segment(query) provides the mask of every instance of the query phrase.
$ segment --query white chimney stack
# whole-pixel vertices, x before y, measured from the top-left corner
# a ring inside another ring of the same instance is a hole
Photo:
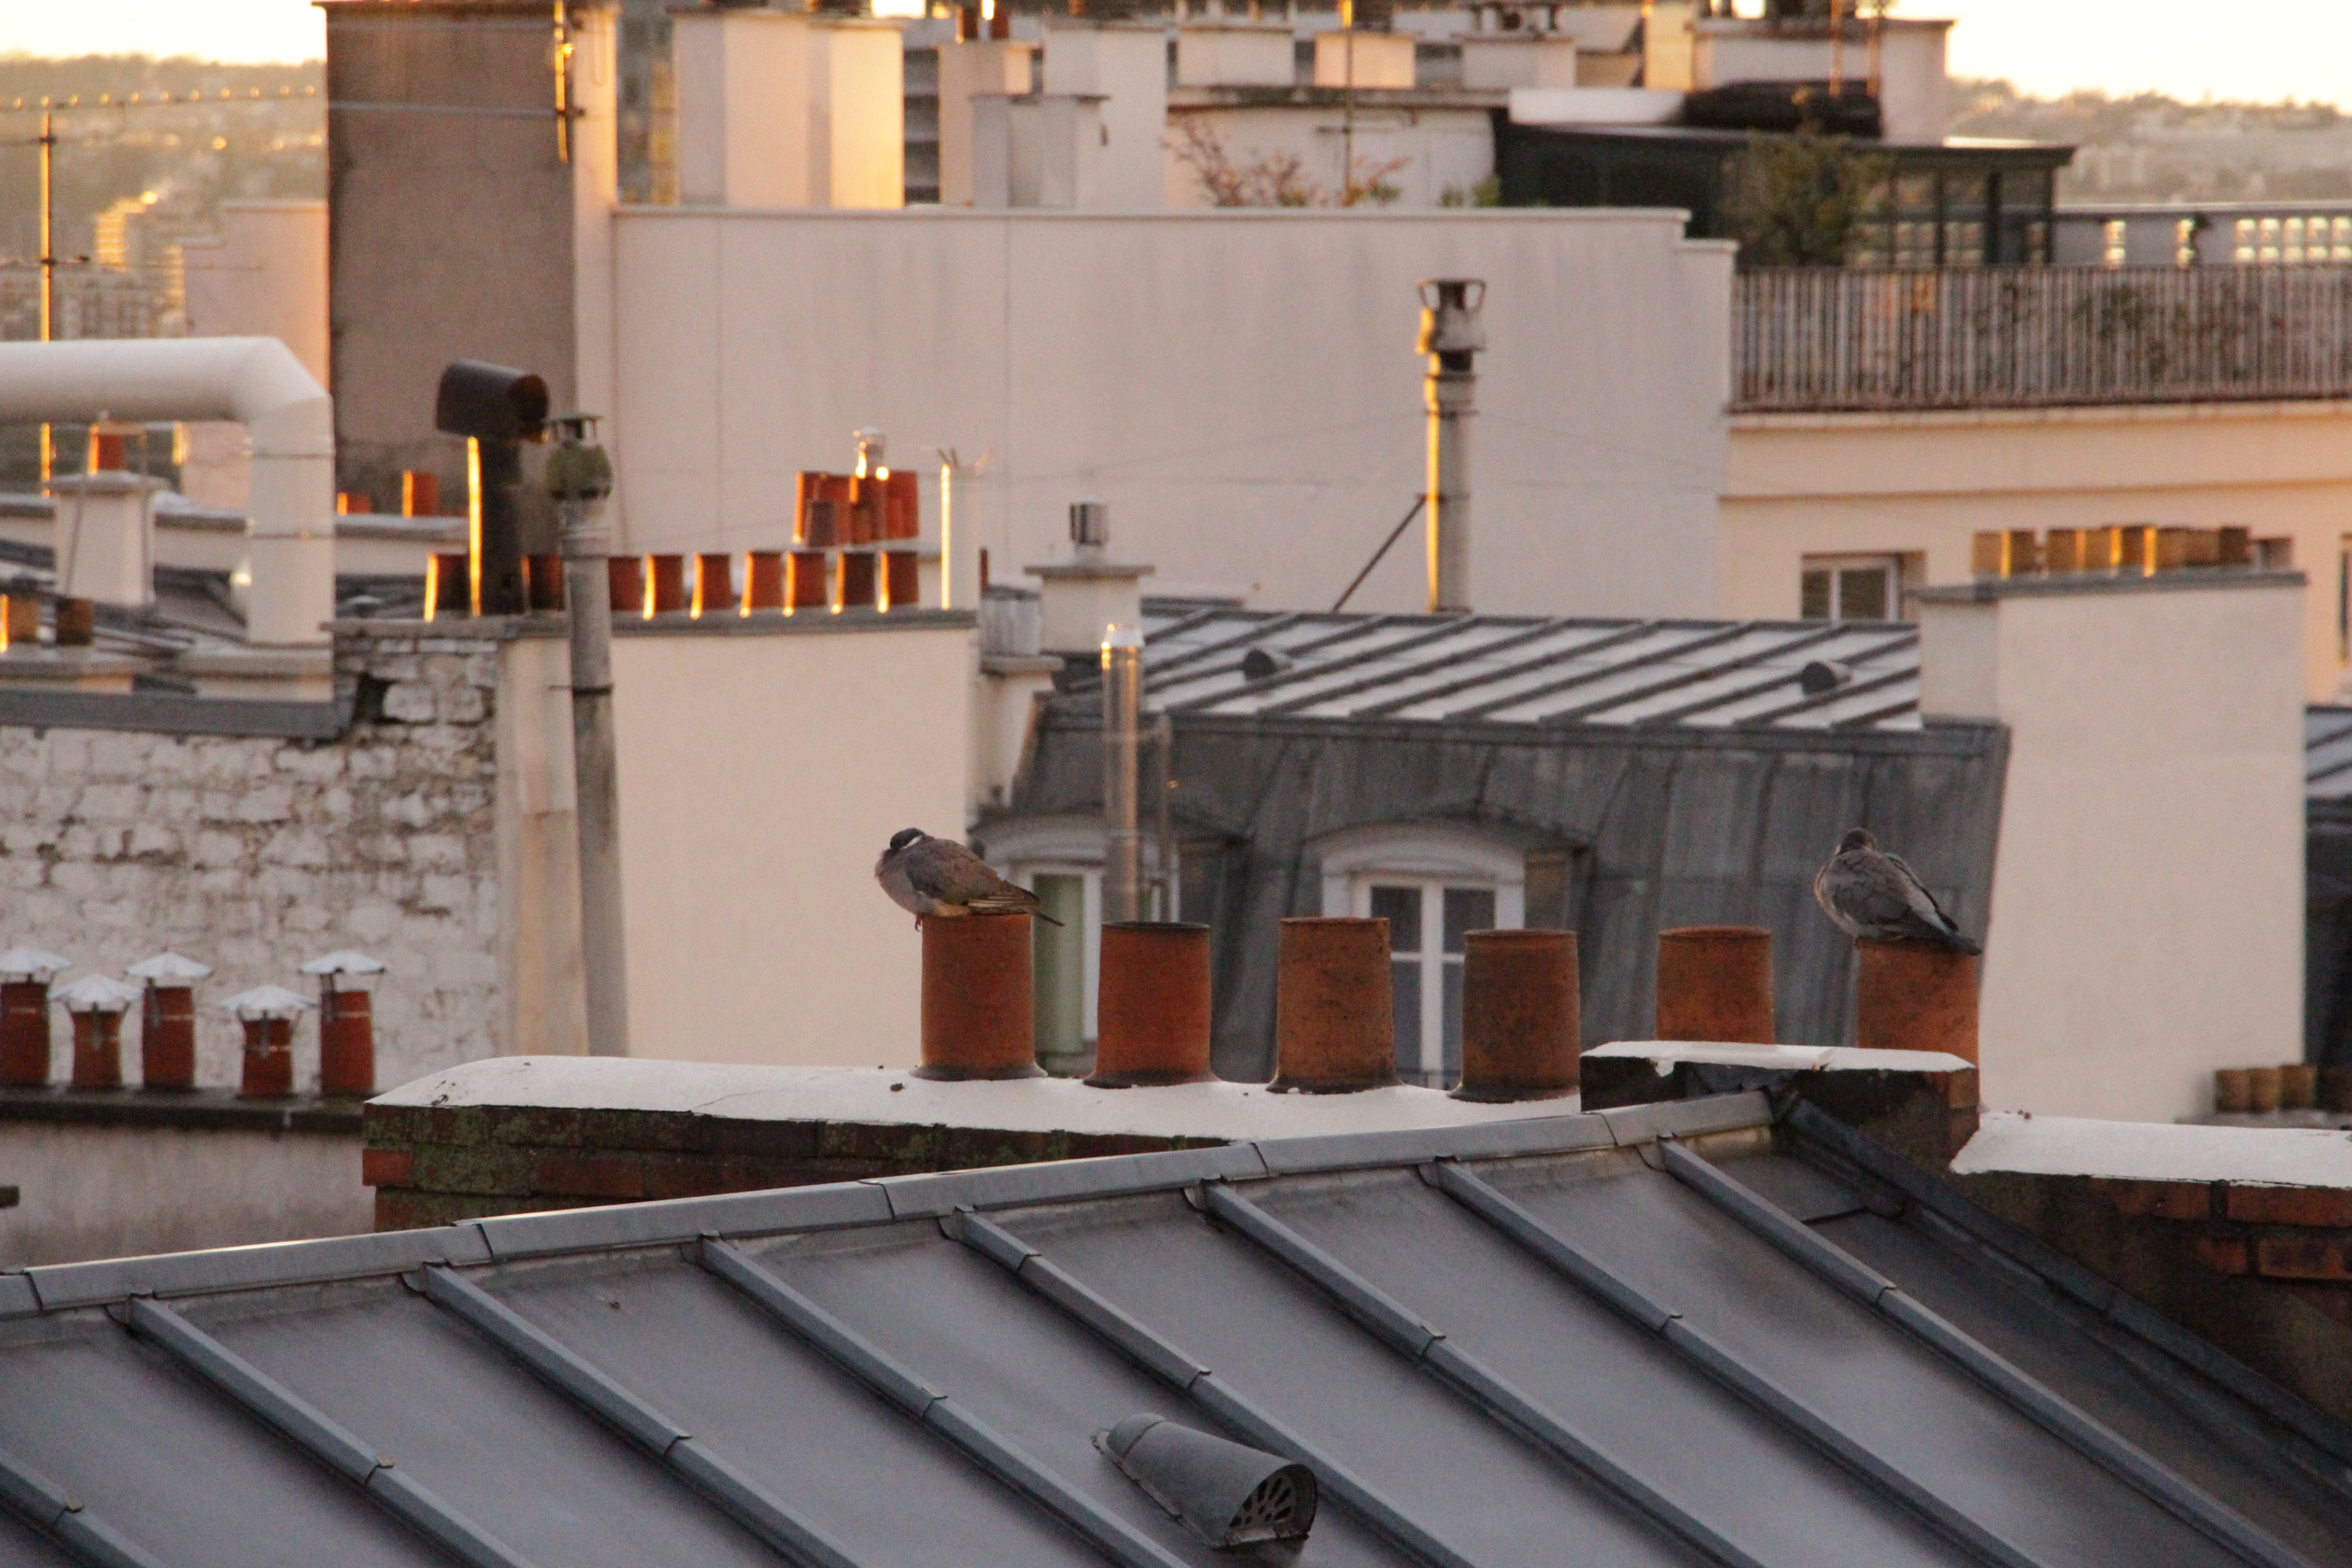
[[[688,205],[877,208],[904,205],[903,47],[898,29],[887,20],[820,16],[763,7],[715,7],[672,13],[672,41],[677,96],[677,157],[680,199]]]

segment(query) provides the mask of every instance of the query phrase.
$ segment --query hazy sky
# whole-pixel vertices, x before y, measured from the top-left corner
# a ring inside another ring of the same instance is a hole
[[[1897,14],[1955,18],[1950,67],[1958,76],[2006,76],[2032,91],[2049,93],[2086,86],[2119,92],[2153,88],[2189,100],[2204,96],[2268,101],[2286,98],[2352,103],[2352,0],[1898,0]],[[55,55],[136,50],[158,55],[183,53],[242,62],[316,58],[323,49],[320,14],[306,0],[0,0],[0,51]],[[882,10],[912,8],[885,0]]]

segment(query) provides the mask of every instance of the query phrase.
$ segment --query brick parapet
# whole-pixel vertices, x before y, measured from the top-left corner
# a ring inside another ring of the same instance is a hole
[[[2132,1181],[2091,1178],[2089,1189],[2126,1218],[2168,1223],[2191,1255],[2214,1272],[2335,1285],[2352,1285],[2352,1190],[2242,1184]]]
[[[504,1107],[370,1107],[364,1110],[364,1179],[376,1189],[377,1229],[387,1230],[551,1208],[701,1195],[929,1172],[1166,1151],[1221,1142],[1215,1139],[995,1130],[929,1125],[739,1120],[691,1112]]]

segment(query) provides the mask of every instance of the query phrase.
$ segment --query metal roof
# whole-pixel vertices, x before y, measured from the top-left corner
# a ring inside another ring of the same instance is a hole
[[[504,1218],[374,1236],[0,1274],[0,1563],[117,1563],[835,1564],[1205,1568],[1220,1561],[1092,1446],[1093,1435],[1149,1410],[1311,1468],[1324,1507],[1297,1565],[1723,1564],[1825,1568],[1959,1563],[2291,1567],[2352,1560],[2352,1436],[1807,1110],[1792,1123],[1807,1160],[1771,1152],[1761,1095],[1477,1127],[1346,1135]]]
[[[2306,798],[2313,801],[2341,801],[2352,796],[2352,707],[2313,706],[2305,710]]]
[[[1917,627],[1899,622],[1754,622],[1286,613],[1154,601],[1146,608],[1146,706],[1184,715],[1548,725],[1651,726],[1812,731],[1919,729]],[[1834,684],[1809,690],[1800,677],[1813,666]]]

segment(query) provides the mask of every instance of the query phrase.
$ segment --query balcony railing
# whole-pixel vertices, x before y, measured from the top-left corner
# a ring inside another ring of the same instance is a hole
[[[1974,408],[2352,397],[2352,266],[2297,268],[2077,268],[1766,269],[1740,274],[1735,280],[1732,407],[1737,412]]]

